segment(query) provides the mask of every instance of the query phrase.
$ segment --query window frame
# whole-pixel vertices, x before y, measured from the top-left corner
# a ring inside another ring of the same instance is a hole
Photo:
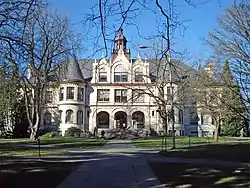
[[[84,88],[82,87],[78,87],[77,92],[77,100],[80,101],[84,101]]]
[[[115,89],[115,102],[120,103],[128,102],[127,101],[127,89]],[[118,94],[119,90],[121,94],[120,93],[120,97]],[[119,96],[119,100],[117,100],[118,98]]]
[[[46,90],[46,92],[45,99],[46,103],[52,103],[53,101],[53,91],[49,90]]]
[[[77,124],[83,124],[83,111],[82,110],[78,110],[77,113]]]
[[[65,122],[66,123],[73,123],[73,110],[69,109],[66,111]],[[70,117],[68,114],[70,111]]]
[[[75,88],[71,86],[67,87],[66,99],[69,100],[74,100],[74,98]],[[71,89],[73,90],[70,90]],[[72,91],[73,91],[73,92],[72,93]]]
[[[109,102],[110,100],[110,89],[97,89],[97,101],[100,102]],[[105,98],[105,94],[109,95],[108,96],[108,98]],[[106,90],[107,93],[105,93]],[[105,100],[106,99],[108,100]]]
[[[145,101],[145,95],[143,89],[133,89],[132,92],[132,99],[133,103],[144,103]],[[135,93],[137,95],[135,99]]]
[[[128,72],[114,72],[114,82],[128,82]],[[125,78],[127,79],[122,79]],[[120,79],[117,79],[118,78]]]
[[[178,123],[183,124],[183,117],[184,119],[183,110],[181,109],[179,110],[178,119]]]
[[[139,82],[143,82],[144,81],[143,76],[143,72],[141,71],[135,71],[134,81],[138,83]]]
[[[107,82],[107,72],[103,71],[100,71],[98,77],[98,81],[101,82]],[[103,74],[103,75],[102,76],[102,74]],[[102,77],[103,77],[103,78],[102,79]],[[103,79],[104,78],[106,79]]]
[[[59,101],[63,101],[64,99],[64,89],[65,91],[64,87],[60,87]]]

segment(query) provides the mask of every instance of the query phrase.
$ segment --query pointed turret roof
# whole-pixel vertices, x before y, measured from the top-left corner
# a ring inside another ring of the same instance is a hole
[[[67,67],[67,71],[66,72],[64,81],[73,82],[83,82],[85,81],[81,70],[78,62],[75,56],[74,55],[73,59],[69,60]]]

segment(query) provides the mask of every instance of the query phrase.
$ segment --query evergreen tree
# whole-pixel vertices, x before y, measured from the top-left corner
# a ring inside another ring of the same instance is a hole
[[[222,120],[221,135],[230,136],[239,136],[240,132],[243,127],[243,118],[241,117],[243,112],[243,105],[242,103],[240,89],[238,85],[234,83],[233,76],[232,72],[231,71],[229,61],[225,61],[221,77],[221,79],[223,87],[222,98],[224,109],[226,111],[228,111],[228,114],[222,118]]]

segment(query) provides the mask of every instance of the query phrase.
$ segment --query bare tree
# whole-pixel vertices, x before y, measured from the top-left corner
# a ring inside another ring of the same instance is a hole
[[[10,63],[14,64],[22,82],[22,90],[25,100],[27,115],[30,127],[31,134],[30,135],[30,139],[37,139],[41,118],[45,96],[46,87],[57,78],[54,77],[58,67],[57,65],[63,60],[67,59],[77,48],[78,41],[74,37],[74,32],[71,31],[69,22],[67,18],[62,18],[55,13],[49,11],[45,5],[40,7],[36,7],[27,19],[23,20],[16,25],[13,25],[13,29],[15,33],[15,37],[5,41],[6,43],[7,51],[4,56]],[[13,30],[9,30],[10,33]]]
[[[157,48],[153,47],[152,48],[158,51],[156,58],[150,56],[150,59],[153,59],[155,64],[154,77],[154,83],[150,83],[146,84],[144,94],[150,96],[158,107],[158,111],[163,121],[164,126],[167,127],[169,117],[169,113],[173,122],[173,111],[172,107],[176,104],[169,104],[175,102],[173,90],[171,89],[170,99],[166,97],[166,91],[167,87],[173,88],[174,82],[179,84],[188,85],[185,81],[181,81],[183,76],[185,77],[187,73],[183,74],[176,63],[180,61],[174,61],[175,57],[187,55],[174,51],[175,37],[176,30],[185,30],[186,28],[183,20],[179,20],[179,13],[176,12],[175,7],[176,3],[174,0],[170,0],[163,2],[157,0],[153,1],[143,0],[134,0],[126,1],[122,0],[117,2],[106,0],[99,0],[97,4],[92,7],[91,11],[87,16],[86,20],[84,20],[84,24],[89,25],[90,30],[94,28],[98,35],[94,37],[94,42],[99,51],[105,50],[105,56],[108,56],[108,50],[112,48],[113,43],[109,42],[114,41],[113,36],[116,36],[116,32],[122,28],[129,25],[134,28],[134,30],[141,39],[145,41],[160,41]],[[155,31],[148,36],[143,35],[138,22],[138,18],[142,17],[146,14],[155,18],[156,24]],[[183,0],[183,2],[195,7],[199,4],[206,1],[197,1]],[[169,79],[170,75],[172,75],[172,71],[178,74],[179,78]],[[150,79],[148,75],[143,75],[145,80]],[[173,149],[175,146],[175,141],[173,136]],[[172,109],[167,108],[170,105]],[[109,44],[112,46],[109,49]]]
[[[234,80],[239,87],[242,95],[243,103],[246,107],[245,109],[249,112],[249,108],[250,98],[250,45],[250,6],[249,1],[242,1],[238,3],[236,1],[233,6],[227,9],[224,15],[219,18],[219,25],[217,29],[210,33],[206,41],[211,47],[214,51],[214,58],[220,63],[224,63],[227,59],[228,61],[234,77]],[[242,112],[236,109],[235,108],[235,113],[242,115]],[[233,89],[229,87],[229,89]],[[244,117],[247,118],[247,116]]]

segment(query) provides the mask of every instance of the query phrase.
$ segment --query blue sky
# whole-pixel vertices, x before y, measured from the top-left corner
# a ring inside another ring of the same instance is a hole
[[[185,49],[190,52],[192,56],[197,57],[204,60],[209,58],[211,54],[211,51],[208,46],[205,45],[202,39],[206,37],[210,31],[216,28],[217,24],[217,20],[219,16],[223,15],[225,9],[231,6],[234,0],[210,0],[206,3],[201,5],[201,4],[196,8],[193,7],[184,3],[184,0],[176,0],[178,3],[175,9],[175,11],[179,13],[180,17],[179,20],[187,20],[185,23],[186,28],[184,35],[178,34],[181,32],[177,32],[175,37],[177,38],[176,43],[174,47],[176,51],[181,51]],[[84,19],[84,15],[89,11],[91,6],[98,2],[97,0],[49,0],[53,8],[57,9],[57,11],[68,16],[70,20],[74,23],[74,27],[78,32],[82,32],[84,25],[78,22]],[[143,16],[135,21],[138,26],[140,26],[140,31],[144,34],[148,34],[154,31],[154,18],[147,14],[143,14]],[[128,46],[132,48],[132,42],[139,45],[146,42],[136,35],[133,27],[126,27],[124,32],[129,42]],[[89,49],[92,44],[87,41],[83,42],[85,48]],[[86,50],[87,51],[82,52],[81,57],[87,57],[90,52]],[[138,50],[134,49],[132,56],[136,56]],[[198,3],[203,0],[197,0]],[[184,30],[179,30],[182,32]]]

